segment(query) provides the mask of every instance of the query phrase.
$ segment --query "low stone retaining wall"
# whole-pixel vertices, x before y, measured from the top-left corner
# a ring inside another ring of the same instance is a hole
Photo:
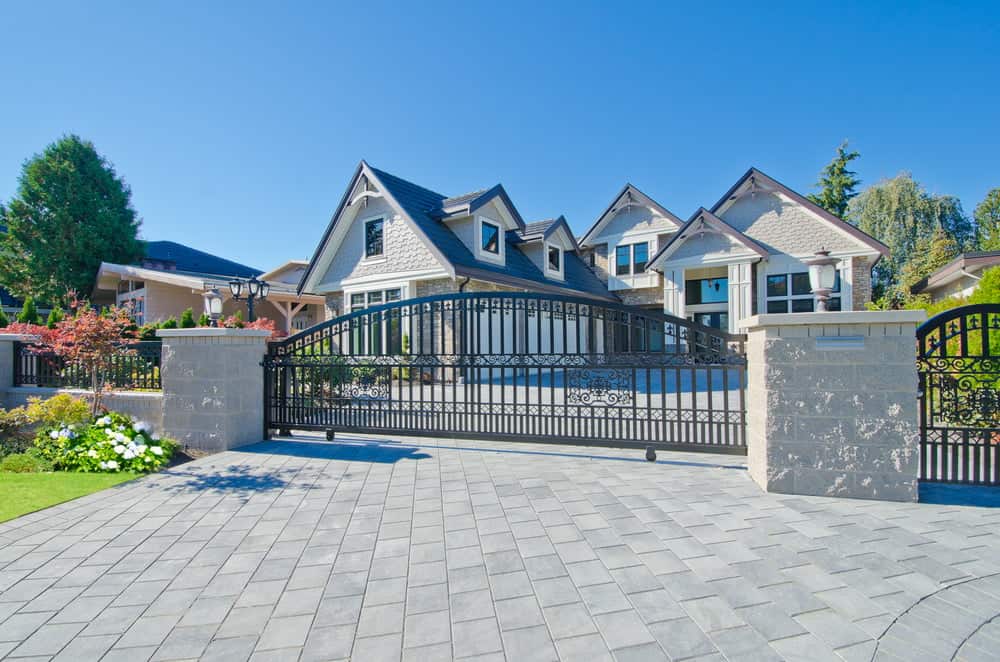
[[[159,392],[116,391],[104,395],[103,403],[108,409],[130,415],[150,424],[156,432],[163,433],[163,394]],[[29,398],[36,397],[46,399],[60,393],[67,393],[76,397],[87,397],[90,392],[79,389],[64,389],[37,387],[11,387],[0,391],[0,406],[11,408],[28,404]]]

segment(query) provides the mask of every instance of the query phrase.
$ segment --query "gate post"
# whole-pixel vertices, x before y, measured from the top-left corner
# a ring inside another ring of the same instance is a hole
[[[747,410],[748,467],[751,478],[766,491],[792,494],[862,498],[916,502],[918,495],[919,450],[918,403],[915,328],[926,317],[923,311],[873,311],[758,315],[746,320],[748,373]]]
[[[165,434],[175,439],[183,445],[206,451],[220,451],[263,440],[263,372],[261,364],[266,352],[266,342],[271,332],[263,330],[216,328],[195,328],[191,329],[162,329],[156,332],[162,339],[161,379],[163,392],[163,425]]]

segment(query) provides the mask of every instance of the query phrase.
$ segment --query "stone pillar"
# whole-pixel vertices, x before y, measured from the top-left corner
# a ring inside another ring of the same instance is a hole
[[[20,336],[13,334],[0,334],[0,407],[7,407],[7,397],[6,390],[13,387],[14,371],[14,343],[20,339]]]
[[[757,315],[746,321],[748,374],[747,397],[748,468],[751,478],[768,492],[905,501],[918,500],[919,436],[915,328],[925,317],[924,311],[893,311],[889,312],[843,312]]]
[[[204,451],[221,451],[263,440],[263,371],[260,364],[265,354],[269,332],[261,330],[213,328],[159,330],[157,334],[162,340],[161,378],[163,390],[163,426],[165,435],[176,439],[181,445]]]

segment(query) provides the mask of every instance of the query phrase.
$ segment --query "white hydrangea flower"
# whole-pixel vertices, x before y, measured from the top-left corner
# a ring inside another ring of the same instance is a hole
[[[111,429],[106,427],[105,432],[109,437],[114,437],[116,433]]]
[[[137,433],[141,433],[146,431],[150,428],[147,423],[142,421],[137,421],[133,426],[133,430]]]
[[[113,460],[109,460],[107,463],[107,468],[110,469],[117,469],[119,466],[117,462]]]
[[[118,454],[120,455],[124,453],[126,449],[124,445],[119,444],[114,447],[114,451]]]
[[[59,438],[59,431],[53,430],[49,433],[50,438],[54,440]]]
[[[111,424],[111,417],[106,415],[97,420],[97,424],[101,426],[107,426]]]
[[[87,451],[87,455],[92,458],[96,458],[98,455],[97,451],[94,449],[89,449],[91,450]]]
[[[161,456],[163,455],[163,451],[161,447],[159,446],[152,446],[151,445],[150,450],[154,455]]]
[[[140,444],[135,446],[135,451],[137,455],[141,455],[145,453],[148,447],[144,444]]]
[[[103,461],[102,460],[99,464],[99,467],[102,469],[106,469],[107,467],[107,462]]]
[[[154,433],[151,435],[151,439],[154,441],[158,441],[160,440],[160,436],[158,433]]]
[[[130,460],[132,459],[136,456],[134,452],[130,449],[126,449],[122,456],[124,457],[122,458],[126,460]]]

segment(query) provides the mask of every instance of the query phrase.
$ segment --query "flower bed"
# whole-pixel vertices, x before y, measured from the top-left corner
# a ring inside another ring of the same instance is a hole
[[[41,432],[35,442],[46,458],[50,460],[57,469],[88,472],[101,471],[115,472],[120,471],[145,472],[157,470],[169,462],[176,445],[151,432],[147,424],[119,413],[107,413],[84,427],[71,424]]]

